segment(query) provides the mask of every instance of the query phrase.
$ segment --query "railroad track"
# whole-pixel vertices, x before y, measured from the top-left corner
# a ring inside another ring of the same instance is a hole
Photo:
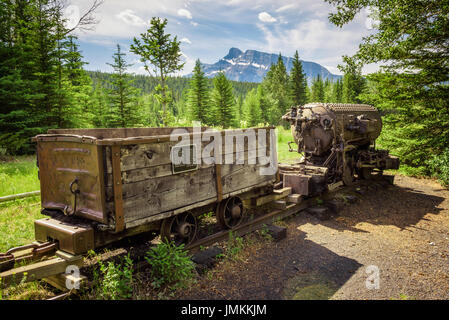
[[[233,236],[243,236],[258,230],[265,226],[286,218],[309,208],[317,205],[317,200],[326,201],[334,197],[336,192],[346,192],[366,184],[366,181],[360,180],[353,185],[349,187],[337,185],[330,190],[319,196],[307,198],[301,197],[298,203],[292,203],[288,201],[288,195],[282,197],[280,201],[278,200],[266,203],[268,205],[275,203],[279,206],[283,204],[285,206],[280,209],[275,209],[264,214],[257,216],[251,218],[239,225],[231,229],[218,231],[218,232],[204,237],[197,240],[193,243],[185,247],[190,253],[194,253],[200,250],[204,247],[210,246],[225,240],[229,239],[231,232]],[[54,268],[55,275],[45,279],[54,286],[61,289],[65,283],[67,277],[59,278],[55,276],[61,272],[61,268]],[[67,298],[72,295],[75,291],[66,291],[48,300],[58,300]],[[141,271],[149,265],[144,259],[135,264],[135,270]],[[388,176],[384,176],[375,180],[380,181],[387,181],[392,184],[392,179]],[[77,263],[80,267],[84,267],[77,258]],[[69,260],[74,257],[68,257]],[[60,256],[59,259],[64,260]]]

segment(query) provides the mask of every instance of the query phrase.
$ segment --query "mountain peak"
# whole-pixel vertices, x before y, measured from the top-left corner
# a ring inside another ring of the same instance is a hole
[[[238,57],[244,52],[239,49],[234,47],[232,47],[229,51],[227,55],[223,58],[226,59],[231,60]]]
[[[253,50],[247,50],[243,53],[240,49],[234,47],[229,50],[227,55],[214,64],[202,64],[203,70],[206,76],[211,78],[216,76],[219,71],[223,71],[229,80],[252,82],[261,82],[273,63],[274,64],[278,62],[279,54],[269,53]],[[309,83],[319,74],[323,80],[328,78],[332,80],[341,78],[341,76],[332,74],[325,67],[313,62],[300,60]],[[288,73],[293,66],[293,58],[282,56],[282,58]]]

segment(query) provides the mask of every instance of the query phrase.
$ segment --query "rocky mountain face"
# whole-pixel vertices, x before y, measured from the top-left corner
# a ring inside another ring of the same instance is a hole
[[[276,64],[278,59],[278,55],[252,50],[247,50],[244,52],[237,48],[231,48],[228,54],[217,62],[213,64],[202,64],[206,76],[210,78],[214,77],[220,70],[224,71],[228,79],[236,81],[247,82],[261,82],[267,72],[272,64]],[[319,74],[324,80],[328,78],[335,80],[341,78],[341,76],[332,74],[324,67],[317,63],[301,60],[303,68],[309,83]],[[288,72],[291,71],[293,58],[283,56],[282,58]]]

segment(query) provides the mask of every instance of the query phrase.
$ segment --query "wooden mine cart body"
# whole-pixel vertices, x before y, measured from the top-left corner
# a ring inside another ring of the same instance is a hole
[[[192,165],[174,165],[172,161],[173,151],[182,139],[190,139],[189,146],[194,153],[201,145],[201,152],[213,139],[202,142],[200,132],[207,128],[198,129],[196,133],[192,128],[176,128],[185,132],[179,135],[179,141],[171,141],[171,134],[175,128],[128,128],[126,129],[71,129],[49,130],[48,134],[36,136],[39,172],[42,208],[94,221],[103,228],[118,232],[144,224],[169,217],[185,211],[215,203],[225,198],[243,193],[259,187],[271,186],[276,179],[276,174],[264,175],[258,171],[267,164],[248,164],[248,160],[256,154],[256,146],[245,143],[243,151],[233,146],[232,151],[225,147],[225,135],[244,138],[246,134],[245,130],[227,130],[218,132],[222,137],[222,150],[211,153],[212,157],[217,152],[223,160],[222,164],[206,164],[202,161]],[[264,134],[266,139],[265,154],[276,153],[276,140],[272,146],[270,139],[275,137],[271,128],[254,129],[258,139]],[[244,156],[244,164],[225,164],[224,159],[227,152]]]

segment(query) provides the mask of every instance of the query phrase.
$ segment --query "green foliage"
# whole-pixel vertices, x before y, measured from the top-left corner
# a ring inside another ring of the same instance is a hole
[[[105,119],[105,123],[107,127],[136,127],[140,122],[140,118],[142,113],[137,102],[138,89],[132,86],[133,82],[129,77],[127,73],[127,68],[131,66],[124,59],[125,54],[121,52],[120,45],[117,44],[117,50],[113,55],[114,63],[107,63],[114,68],[114,72],[109,83],[112,88],[108,91],[110,106]]]
[[[132,297],[133,289],[132,287],[133,283],[133,262],[128,255],[123,258],[121,263],[117,264],[111,261],[104,263],[100,260],[98,261],[103,278],[101,281],[101,298],[111,300],[128,299]]]
[[[190,82],[190,88],[188,92],[187,105],[189,112],[189,118],[192,120],[199,121],[203,124],[209,124],[209,120],[212,116],[210,102],[207,79],[204,74],[201,68],[201,64],[199,58],[196,62],[193,72],[193,75]]]
[[[210,124],[224,128],[228,128],[234,125],[236,117],[235,102],[232,85],[227,79],[223,72],[219,72],[217,76],[214,79],[214,87],[212,91],[211,96],[212,110],[213,108]]]
[[[281,54],[279,54],[277,63],[272,65],[266,75],[261,85],[264,96],[262,99],[261,106],[262,113],[264,117],[264,122],[274,125],[281,123],[281,118],[292,104],[289,83],[289,78]]]
[[[432,175],[438,178],[445,187],[449,187],[449,149],[447,149],[440,155],[436,155],[428,161],[430,170]]]
[[[264,223],[261,229],[260,228],[260,233],[264,239],[269,240],[269,241],[273,239],[273,238],[269,232],[268,226],[265,224]]]
[[[311,90],[311,102],[324,102],[325,96],[324,88],[324,84],[322,79],[320,75],[318,74],[316,78],[314,78],[312,83]]]
[[[243,119],[245,120],[248,127],[254,127],[258,125],[263,122],[261,112],[260,102],[261,98],[257,90],[253,89],[247,94],[243,103],[242,107],[243,115]]]
[[[89,126],[90,114],[88,101],[92,90],[90,80],[82,69],[83,64],[74,36],[70,36],[71,31],[65,27],[63,15],[63,4],[59,1],[32,0],[28,1],[4,1],[0,7],[0,103],[2,110],[0,117],[0,147],[4,148],[11,154],[24,154],[33,152],[34,148],[29,138],[40,133],[45,133],[49,128]],[[84,18],[89,18],[89,13]]]
[[[159,289],[162,285],[167,285],[173,288],[185,287],[189,281],[193,278],[194,265],[183,245],[177,246],[172,242],[162,242],[155,247],[150,249],[146,254],[145,258],[151,267],[151,275],[153,279],[152,286]]]
[[[444,0],[427,1],[415,0],[405,1],[383,0],[325,0],[335,6],[337,11],[330,15],[330,21],[340,27],[354,19],[357,13],[368,7],[373,11],[372,16],[376,24],[375,33],[363,39],[355,56],[346,59],[352,69],[358,69],[362,64],[377,63],[382,65],[381,71],[367,76],[368,81],[366,89],[356,98],[377,106],[383,113],[384,126],[379,145],[386,147],[401,158],[401,163],[414,169],[409,169],[418,172],[434,171],[429,162],[434,156],[439,157],[449,146],[449,110],[447,106],[449,99],[449,57],[447,53],[447,40],[449,36],[449,4]],[[349,98],[355,96],[344,92],[344,100]]]
[[[226,251],[226,256],[231,259],[236,259],[238,254],[243,250],[244,246],[244,242],[242,237],[235,237],[232,231],[230,231],[229,234]]]
[[[306,104],[307,99],[306,93],[307,81],[306,76],[303,70],[301,61],[299,60],[299,56],[298,51],[296,51],[293,60],[293,66],[290,72],[289,79],[289,87],[291,98],[292,103],[297,106]]]
[[[362,64],[351,58],[347,56],[343,56],[343,60],[345,64],[338,67],[344,72],[342,83],[342,101],[345,103],[359,103],[363,102],[359,99],[359,95],[363,92],[366,82],[365,78],[361,74]]]
[[[146,32],[141,34],[141,40],[134,38],[133,43],[130,48],[130,51],[140,56],[140,61],[144,63],[145,70],[150,74],[153,72],[160,78],[160,85],[156,91],[156,95],[163,107],[163,122],[165,123],[167,104],[171,103],[171,96],[167,94],[168,88],[166,84],[166,79],[168,75],[182,69],[184,65],[181,61],[180,41],[178,41],[176,35],[172,40],[170,34],[165,34],[165,28],[167,24],[167,19],[162,19],[157,17],[153,17],[150,22],[151,26]],[[151,66],[154,69],[150,70]]]

